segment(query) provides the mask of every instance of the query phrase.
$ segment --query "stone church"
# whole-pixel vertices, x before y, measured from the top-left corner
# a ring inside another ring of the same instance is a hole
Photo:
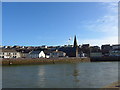
[[[73,47],[63,47],[59,48],[59,51],[62,51],[66,53],[66,56],[71,57],[78,57],[78,48],[76,36],[74,38],[74,42]]]

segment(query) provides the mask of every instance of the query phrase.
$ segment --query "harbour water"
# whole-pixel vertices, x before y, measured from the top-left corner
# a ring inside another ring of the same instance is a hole
[[[57,64],[53,64],[35,65],[26,65],[8,66],[3,66],[2,69],[2,87],[5,88],[100,88],[111,83],[118,81],[118,62],[85,62],[83,63],[73,63]]]

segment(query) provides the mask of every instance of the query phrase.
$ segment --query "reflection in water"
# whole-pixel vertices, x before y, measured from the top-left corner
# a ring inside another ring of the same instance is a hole
[[[73,73],[74,79],[74,87],[78,87],[78,83],[80,80],[78,78],[79,74],[80,76],[77,66],[77,64],[74,64],[74,69]]]
[[[74,69],[73,76],[77,77],[79,74],[78,70],[77,69],[75,65]]]
[[[4,66],[2,69],[3,83],[2,81],[3,88],[99,88],[109,84],[118,80],[118,63],[116,62],[90,62],[86,63],[82,63],[64,64],[52,64],[40,65],[16,66]]]
[[[45,70],[44,66],[40,67],[38,69],[38,83],[36,83],[42,87],[45,87]]]

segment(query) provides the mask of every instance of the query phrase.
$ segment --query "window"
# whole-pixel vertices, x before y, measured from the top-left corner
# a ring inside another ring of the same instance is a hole
[[[7,55],[10,55],[10,53],[7,53]]]
[[[13,56],[13,58],[16,58],[16,56]]]
[[[13,55],[16,55],[16,53],[13,53]]]

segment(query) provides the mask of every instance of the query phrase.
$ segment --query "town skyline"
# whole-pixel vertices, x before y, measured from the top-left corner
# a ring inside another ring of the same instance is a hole
[[[17,44],[9,45],[5,45],[1,44],[0,46],[2,47],[3,46],[23,46],[28,47],[26,46],[30,47],[29,46],[35,47],[40,46],[54,46],[52,47],[57,46],[73,46],[73,43],[69,43],[71,44],[68,43],[67,44],[61,45],[48,45],[44,44],[38,45],[21,45]],[[85,45],[85,44],[89,44],[91,46],[97,46],[101,47],[103,45],[112,45],[110,46],[115,45],[119,45],[119,43],[115,43],[113,44],[107,43],[99,45],[95,44],[97,45],[93,44],[95,45],[92,45],[88,43],[80,43],[82,44],[78,44],[78,46]],[[77,42],[79,42],[78,39]],[[74,41],[73,39],[72,42]]]
[[[41,2],[37,3],[19,3],[15,3],[3,2],[3,32],[2,36],[3,36],[2,44],[3,46],[8,45],[13,46],[11,45],[30,46],[39,46],[44,45],[51,46],[68,45],[68,44],[72,45],[74,35],[77,35],[78,45],[87,44],[89,44],[93,46],[97,46],[96,45],[100,46],[104,44],[118,44],[118,37],[117,16],[117,3],[104,3],[96,2],[98,3],[92,2],[88,2],[82,3],[84,2],[80,2],[72,3],[74,2],[68,3],[70,2],[64,3],[52,3],[54,2],[49,3],[45,3]],[[71,40],[68,39],[72,38],[71,39]]]
[[[77,40],[76,36],[74,36],[74,40],[73,45],[56,46],[45,46],[47,45],[35,47],[36,46],[29,46],[31,47],[27,46],[28,47],[22,46],[0,46],[0,48],[2,51],[2,53],[0,53],[0,58],[44,58],[61,57],[100,57],[107,56],[112,57],[110,56],[114,57],[119,56],[120,44],[113,45],[111,46],[110,44],[104,45],[100,46],[102,47],[96,46],[91,46],[88,44],[79,45],[77,44]]]

